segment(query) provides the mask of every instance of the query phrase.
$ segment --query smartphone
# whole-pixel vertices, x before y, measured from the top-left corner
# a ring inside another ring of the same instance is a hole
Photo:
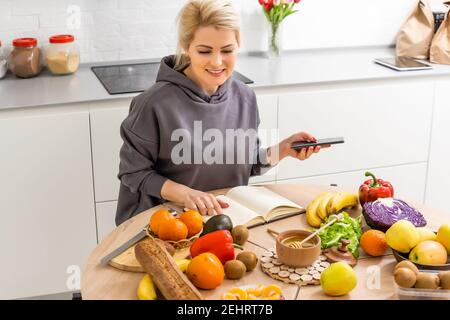
[[[398,71],[406,71],[423,70],[432,69],[432,66],[429,65],[422,62],[420,62],[408,57],[392,57],[394,58],[389,58],[375,59],[374,62]]]
[[[303,148],[306,148],[311,146],[313,147],[317,146],[326,145],[339,144],[344,143],[344,138],[342,137],[332,137],[334,138],[317,139],[317,141],[316,142],[302,141],[294,142],[291,147],[295,150],[298,151]]]

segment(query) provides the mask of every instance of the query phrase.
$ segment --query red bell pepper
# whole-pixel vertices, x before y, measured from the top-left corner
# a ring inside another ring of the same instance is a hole
[[[195,240],[192,244],[190,248],[190,253],[192,258],[202,253],[207,252],[212,253],[218,257],[220,261],[224,264],[228,261],[234,259],[235,255],[232,236],[229,230],[217,230],[202,236]]]
[[[392,185],[388,182],[381,179],[377,179],[372,173],[366,171],[365,176],[371,176],[372,178],[367,180],[360,186],[359,191],[359,196],[360,204],[362,205],[367,202],[375,201],[379,198],[388,198],[394,196],[394,190]]]

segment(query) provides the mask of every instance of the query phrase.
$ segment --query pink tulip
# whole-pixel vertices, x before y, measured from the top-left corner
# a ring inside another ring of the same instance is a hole
[[[294,0],[294,4],[295,2],[296,4],[300,2],[302,0]]]
[[[276,6],[280,5],[281,0],[273,0],[273,5]]]

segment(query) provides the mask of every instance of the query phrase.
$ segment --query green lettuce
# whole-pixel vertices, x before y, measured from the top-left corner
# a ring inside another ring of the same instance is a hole
[[[319,235],[321,239],[321,248],[324,249],[336,246],[340,246],[341,239],[347,239],[350,243],[347,248],[352,253],[354,257],[359,258],[359,246],[360,238],[362,234],[362,230],[361,226],[362,216],[355,218],[350,217],[347,212],[342,212],[343,216],[343,220],[337,221],[320,232]],[[335,215],[331,215],[321,224],[321,228],[325,224],[331,219],[336,217]]]

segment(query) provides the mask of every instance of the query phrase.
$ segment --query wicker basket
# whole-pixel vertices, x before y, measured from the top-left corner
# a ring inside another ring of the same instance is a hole
[[[203,228],[200,232],[194,235],[189,238],[177,241],[163,240],[166,242],[170,244],[177,250],[186,248],[191,246],[194,241],[199,238],[203,230]],[[153,233],[149,227],[147,227],[146,232],[149,237],[156,238],[160,239]]]

